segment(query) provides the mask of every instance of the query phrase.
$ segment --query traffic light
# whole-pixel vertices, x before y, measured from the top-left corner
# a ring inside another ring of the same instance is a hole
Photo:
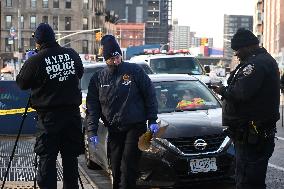
[[[201,38],[200,43],[201,46],[204,46],[208,44],[208,38]]]
[[[97,32],[96,35],[96,41],[100,41],[102,37],[102,32]]]

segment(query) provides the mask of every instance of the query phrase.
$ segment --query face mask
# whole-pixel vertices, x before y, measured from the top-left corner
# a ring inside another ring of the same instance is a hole
[[[113,72],[117,70],[118,66],[114,65],[107,65],[110,71]]]

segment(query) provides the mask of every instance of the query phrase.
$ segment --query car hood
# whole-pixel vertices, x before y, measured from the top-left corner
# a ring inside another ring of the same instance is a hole
[[[211,78],[209,76],[205,75],[191,75],[193,76],[199,80],[206,84],[209,84],[211,82]]]
[[[189,137],[209,135],[219,134],[223,132],[224,127],[222,127],[222,111],[221,107],[216,109],[203,110],[193,111],[175,112],[171,113],[164,113],[157,115],[161,121],[161,127],[168,125],[166,130],[162,137],[163,138]]]

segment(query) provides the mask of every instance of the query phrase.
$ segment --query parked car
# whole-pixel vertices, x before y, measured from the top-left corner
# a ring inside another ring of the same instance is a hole
[[[153,83],[156,91],[159,112],[158,116],[161,128],[167,126],[163,136],[152,140],[152,150],[143,151],[141,160],[139,166],[139,176],[136,183],[140,186],[155,187],[175,187],[180,185],[185,186],[190,183],[226,179],[234,175],[234,147],[231,140],[224,131],[225,127],[222,126],[222,113],[220,101],[206,85],[195,78],[191,76],[183,74],[156,74],[149,75]],[[110,154],[108,140],[108,131],[100,119],[98,131],[98,144],[95,146],[90,143],[85,132],[85,152],[86,162],[88,167],[98,169],[102,168],[111,174],[111,169]],[[83,121],[83,131],[86,126],[86,121]]]

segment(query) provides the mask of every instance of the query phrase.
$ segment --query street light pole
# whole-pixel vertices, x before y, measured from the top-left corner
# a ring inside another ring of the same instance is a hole
[[[98,31],[101,32],[101,28],[94,28],[96,29],[85,30],[81,30],[74,33],[72,33],[57,39],[57,40],[55,41],[60,42],[60,40],[73,36],[78,34],[90,32],[94,31]]]
[[[119,44],[121,48],[122,38],[122,32],[121,25],[119,25]],[[121,19],[119,19],[113,24],[117,25],[120,21],[127,21],[125,22],[129,21],[125,18]]]
[[[21,69],[22,53],[21,55],[22,51],[22,42],[21,37],[22,39],[21,32],[21,0],[18,1],[18,7],[19,5],[18,10],[18,60],[19,70]]]

